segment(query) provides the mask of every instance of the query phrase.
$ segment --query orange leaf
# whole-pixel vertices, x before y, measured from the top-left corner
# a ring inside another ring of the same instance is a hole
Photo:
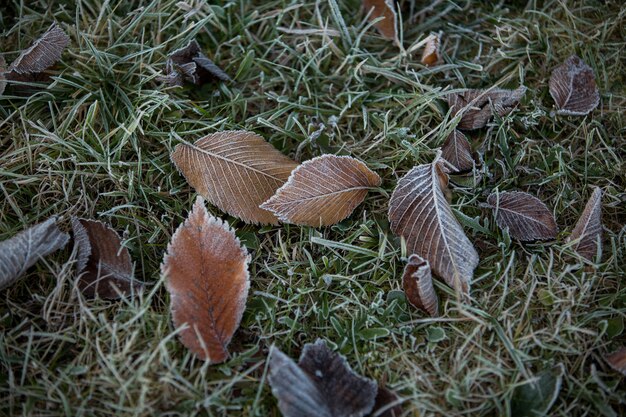
[[[363,0],[363,5],[367,14],[369,12],[369,20],[372,21],[383,16],[384,19],[374,24],[374,25],[383,37],[397,42],[397,14],[395,8],[394,0]]]
[[[441,62],[440,49],[440,35],[432,34],[427,37],[421,60],[421,63],[427,66],[433,66]]]
[[[438,299],[433,287],[430,265],[427,261],[417,255],[413,254],[409,258],[402,277],[402,284],[408,301],[414,306],[428,313],[434,317],[438,315]]]

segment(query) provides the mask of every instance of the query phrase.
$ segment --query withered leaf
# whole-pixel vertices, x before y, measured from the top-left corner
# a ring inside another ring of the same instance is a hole
[[[433,287],[432,280],[431,270],[429,262],[417,255],[413,254],[409,258],[402,277],[402,285],[408,300],[412,305],[426,312],[434,317],[438,315],[438,299]]]
[[[462,116],[457,128],[463,130],[472,130],[484,127],[492,117],[494,113],[499,116],[503,116],[509,113],[517,106],[528,88],[522,86],[514,90],[499,89],[477,90],[468,90],[464,92],[447,94],[446,98],[451,110],[451,114],[453,117],[462,111]]]
[[[573,248],[578,254],[591,261],[597,253],[598,249],[602,247],[602,230],[603,228],[601,220],[602,201],[602,192],[600,188],[596,187],[585,207],[584,210],[567,240],[569,242],[574,242]]]
[[[474,163],[471,146],[466,136],[461,132],[455,129],[447,138],[441,149],[442,153],[442,157],[456,168],[455,173],[469,171],[474,167]]]
[[[449,285],[459,291],[468,292],[475,268],[479,261],[478,255],[462,229],[445,197],[444,190],[448,183],[448,178],[441,161],[437,158],[433,163],[417,166],[410,170],[399,182],[391,197],[388,214],[391,224],[391,229],[394,234],[405,238],[408,254],[416,254],[429,261],[433,271]]]
[[[421,63],[427,66],[433,66],[439,64],[441,61],[440,48],[441,38],[439,34],[432,34],[427,37],[421,60]]]
[[[622,346],[617,350],[610,354],[605,358],[606,362],[616,371],[622,373],[620,374],[626,375],[626,347]]]
[[[525,242],[537,240],[541,240],[554,239],[559,231],[552,213],[541,200],[525,192],[514,191],[512,192],[495,192],[489,195],[487,199],[487,204],[494,212],[495,218],[498,225],[503,230],[508,228],[510,235],[514,238]]]
[[[71,219],[77,253],[77,268],[78,280],[77,284],[82,293],[88,297],[99,297],[109,299],[117,299],[122,296],[134,294],[143,290],[144,284],[134,278],[133,264],[127,248],[123,247],[119,236],[116,231],[99,221],[75,218]]]
[[[589,113],[598,106],[600,99],[599,93],[596,85],[594,72],[582,59],[575,55],[572,55],[562,64],[553,70],[549,83],[549,91],[555,102],[557,107],[557,113],[565,115],[585,115]]]
[[[403,410],[400,398],[392,391],[380,385],[378,387],[374,408],[368,416],[377,417],[401,417]]]
[[[370,188],[380,185],[381,180],[379,176],[360,161],[348,156],[324,155],[305,162],[296,168],[291,174],[288,180],[269,200],[262,204],[261,208],[272,212],[282,221],[297,224],[317,227],[335,224],[349,216],[355,208],[362,202]]]
[[[19,233],[10,239],[0,242],[0,288],[3,288],[11,284],[15,281],[40,259],[51,253],[63,248],[67,243],[69,235],[60,231],[56,224],[57,217],[51,217],[45,221],[35,225]]]
[[[394,0],[363,0],[363,4],[366,14],[369,13],[369,20],[371,21],[382,17],[383,19],[376,23],[374,25],[382,36],[386,38],[398,42],[397,31],[398,18]]]
[[[197,85],[201,85],[214,80],[229,81],[232,79],[212,61],[203,54],[196,40],[191,40],[188,45],[171,53],[166,64],[166,76],[161,79],[173,86],[182,86],[184,80]]]
[[[9,68],[7,75],[7,79],[12,79],[13,75],[18,74],[34,74],[44,71],[57,62],[61,57],[63,51],[69,43],[70,39],[60,27],[54,22],[45,33],[33,43],[33,45],[21,53],[19,57],[13,62]]]
[[[374,407],[377,390],[376,382],[355,373],[346,362],[345,358],[329,349],[323,341],[318,339],[314,344],[306,344],[299,360],[298,364],[276,348],[271,349],[270,358],[269,381],[273,394],[278,400],[278,406],[284,417],[358,417],[367,415]]]
[[[178,144],[171,156],[174,163],[192,187],[209,201],[227,213],[240,218],[248,223],[278,224],[278,220],[274,214],[259,207],[263,203],[269,199],[287,180],[298,164],[282,154],[260,136],[252,132],[244,131],[226,131],[207,135],[193,144]]]
[[[166,285],[171,297],[171,307],[174,325],[178,328],[187,325],[179,334],[183,345],[200,358],[212,363],[219,363],[225,361],[229,354],[227,347],[241,320],[245,307],[249,286],[248,266],[250,258],[246,250],[227,223],[210,215],[206,209],[202,198],[198,197],[187,219],[177,229],[168,247],[161,269],[166,279]]]

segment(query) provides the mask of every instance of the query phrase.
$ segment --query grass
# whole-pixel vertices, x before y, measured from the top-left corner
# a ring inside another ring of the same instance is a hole
[[[136,263],[136,276],[155,285],[140,299],[112,302],[86,299],[75,289],[71,246],[35,265],[21,281],[0,294],[0,415],[83,416],[280,415],[267,382],[267,351],[272,344],[296,358],[304,344],[321,336],[345,356],[356,371],[385,383],[404,399],[405,415],[509,415],[514,389],[547,368],[561,363],[565,369],[561,389],[550,416],[620,415],[626,413],[625,381],[602,360],[604,355],[625,343],[626,277],[626,90],[626,8],[615,1],[479,2],[402,2],[404,51],[392,46],[369,27],[357,0],[341,2],[233,1],[210,6],[198,1],[11,0],[0,7],[3,54],[9,61],[56,20],[72,38],[52,81],[29,96],[7,93],[0,100],[0,241],[56,213],[67,230],[71,214],[106,221],[121,233]],[[211,212],[229,221],[253,254],[251,291],[242,324],[231,345],[232,360],[213,367],[194,359],[176,339],[159,267],[168,241],[193,204],[195,195],[168,158],[174,145],[220,130],[242,128],[260,133],[284,154],[303,161],[326,152],[349,154],[363,160],[383,178],[383,183],[344,223],[321,229],[294,226],[262,227],[248,226],[210,206]],[[440,98],[445,88],[486,88],[495,84],[509,89],[523,84],[530,88],[518,110],[469,136],[484,157],[483,175],[474,186],[454,187],[452,201],[480,255],[470,302],[459,303],[451,290],[437,281],[443,315],[434,320],[407,306],[401,291],[402,245],[390,232],[386,214],[388,199],[398,179],[416,164],[430,162],[454,124]],[[495,188],[533,192],[554,210],[560,231],[558,241],[522,245],[501,232],[479,204]],[[600,107],[587,117],[554,117],[548,86],[550,71],[574,52],[594,69],[602,98]],[[165,90],[157,81],[168,53],[195,38],[236,82]],[[564,243],[594,186],[603,188],[604,251],[594,263],[585,263]],[[432,31],[443,31],[444,65],[429,69],[419,64],[419,42]]]

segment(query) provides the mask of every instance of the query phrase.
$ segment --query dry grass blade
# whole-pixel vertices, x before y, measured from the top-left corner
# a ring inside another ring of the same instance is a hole
[[[462,116],[457,128],[463,130],[472,130],[484,127],[492,117],[494,113],[499,116],[503,116],[509,113],[517,106],[527,90],[524,85],[514,90],[497,89],[481,90],[468,90],[464,92],[447,94],[446,98],[451,110],[451,115],[454,116],[461,112]]]
[[[177,229],[169,245],[161,267],[171,299],[171,308],[174,325],[178,328],[186,324],[188,326],[179,332],[182,343],[197,356],[212,363],[219,363],[225,361],[229,354],[227,347],[241,320],[245,307],[249,286],[248,264],[250,260],[246,248],[241,245],[233,230],[223,221],[210,215],[206,209],[202,198],[198,197],[187,219]]]
[[[174,86],[182,86],[184,80],[192,83],[198,85],[204,84],[213,80],[230,81],[231,79],[227,74],[212,61],[204,55],[197,41],[191,40],[188,45],[171,53],[166,64],[166,76],[160,79]]]
[[[598,106],[600,99],[593,70],[580,58],[576,55],[572,55],[562,64],[553,70],[549,83],[549,89],[558,109],[556,113],[567,115],[585,115],[589,113]]]
[[[391,222],[391,229],[394,234],[405,237],[408,254],[416,254],[429,261],[433,271],[441,278],[458,291],[469,292],[469,287],[473,276],[473,272],[479,261],[478,255],[452,212],[444,193],[448,178],[440,161],[436,160],[430,164],[416,166],[401,179],[393,193],[389,205],[389,218]]]
[[[596,187],[592,195],[586,205],[584,210],[567,240],[569,242],[575,242],[573,248],[576,252],[588,260],[592,260],[602,246],[602,231],[603,227],[601,218],[602,204],[602,192],[600,188]]]
[[[263,203],[269,199],[287,180],[294,169],[299,165],[283,155],[260,136],[252,132],[244,131],[226,131],[208,135],[192,144],[178,144],[171,156],[174,163],[190,184],[199,193],[222,210],[249,223],[278,224],[276,216],[270,212],[259,207]]]
[[[269,200],[262,204],[261,208],[271,211],[282,221],[297,224],[317,227],[335,224],[349,216],[355,208],[362,202],[370,188],[380,185],[381,179],[362,162],[348,156],[324,155],[305,162],[296,168],[291,174],[287,182]]]
[[[466,136],[461,132],[455,129],[447,138],[441,149],[442,153],[442,157],[456,168],[455,173],[470,171],[474,166],[474,161],[472,155],[472,148]]]
[[[367,415],[374,407],[377,390],[377,385],[374,381],[356,374],[350,367],[342,356],[330,350],[322,340],[318,340],[313,344],[306,344],[298,364],[276,348],[272,349],[270,359],[269,382],[272,388],[272,393],[278,400],[278,406],[284,417],[355,417]]]
[[[404,270],[402,278],[402,285],[408,300],[412,305],[426,312],[430,315],[434,317],[438,315],[438,299],[433,287],[430,263],[417,255],[414,254],[409,257],[408,262]]]
[[[374,24],[374,25],[382,36],[393,41],[398,42],[397,28],[398,22],[398,16],[395,8],[395,4],[393,0],[363,0],[363,4],[366,13],[369,13],[369,20],[371,21],[382,17],[383,19]]]
[[[493,209],[496,221],[498,225],[501,229],[508,229],[511,236],[525,242],[537,240],[541,240],[554,239],[559,231],[556,222],[552,213],[542,201],[528,193],[515,191],[513,192],[496,192],[489,195],[487,199],[487,206]]]
[[[421,60],[421,63],[427,66],[433,66],[439,64],[441,60],[440,50],[441,38],[439,34],[432,34],[427,37]]]
[[[70,39],[60,27],[54,22],[47,31],[38,39],[13,62],[9,68],[8,78],[11,79],[11,74],[30,74],[42,72],[57,62],[61,57],[63,51],[69,43]]]
[[[7,240],[0,242],[0,289],[12,284],[16,280],[41,258],[42,258],[53,252],[63,248],[67,243],[69,235],[60,231],[56,224],[56,217],[52,217],[45,221],[29,228],[19,233],[15,236]]]
[[[605,359],[608,364],[616,371],[626,376],[626,347],[623,346],[614,352],[608,355]]]

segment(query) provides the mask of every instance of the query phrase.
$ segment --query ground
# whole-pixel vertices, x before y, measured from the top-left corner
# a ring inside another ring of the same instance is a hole
[[[626,8],[618,1],[474,2],[457,0],[402,2],[403,50],[380,37],[366,22],[359,1],[235,1],[209,6],[196,1],[11,0],[0,6],[2,52],[9,62],[56,20],[72,39],[50,83],[28,97],[7,91],[0,104],[0,241],[52,215],[61,215],[61,227],[68,231],[70,215],[104,220],[120,232],[136,263],[136,277],[155,285],[140,299],[115,302],[86,299],[75,289],[72,245],[35,265],[17,284],[0,292],[0,415],[72,416],[281,415],[267,381],[267,353],[272,344],[296,358],[305,344],[322,337],[360,373],[382,382],[402,397],[406,415],[509,415],[515,388],[547,369],[563,366],[562,385],[549,415],[565,416],[618,415],[626,413],[625,381],[602,358],[625,343],[626,289],[626,127],[625,122]],[[167,243],[197,196],[169,161],[174,145],[225,129],[249,129],[261,134],[283,153],[301,162],[329,151],[359,158],[384,179],[345,222],[322,229],[286,225],[267,227],[249,226],[209,205],[211,213],[229,221],[251,252],[251,291],[242,323],[231,344],[232,359],[211,367],[193,358],[172,333],[168,296],[159,269]],[[441,92],[454,88],[517,87],[522,84],[529,88],[518,110],[469,135],[474,148],[484,156],[484,174],[476,184],[452,187],[452,202],[480,256],[469,301],[459,300],[445,284],[436,281],[442,317],[430,318],[405,303],[400,279],[406,255],[388,227],[387,204],[398,179],[416,164],[429,163],[456,122],[449,117]],[[539,196],[555,214],[560,231],[555,241],[525,245],[509,238],[480,205],[494,188],[525,191]],[[600,107],[587,117],[556,116],[547,85],[552,68],[576,53],[594,69],[601,94]],[[163,73],[167,54],[194,39],[235,81],[181,89],[165,88],[156,78]],[[604,251],[596,261],[584,263],[565,242],[594,186],[603,188]],[[442,31],[443,65],[427,69],[419,63],[421,49],[411,47],[431,33]]]

